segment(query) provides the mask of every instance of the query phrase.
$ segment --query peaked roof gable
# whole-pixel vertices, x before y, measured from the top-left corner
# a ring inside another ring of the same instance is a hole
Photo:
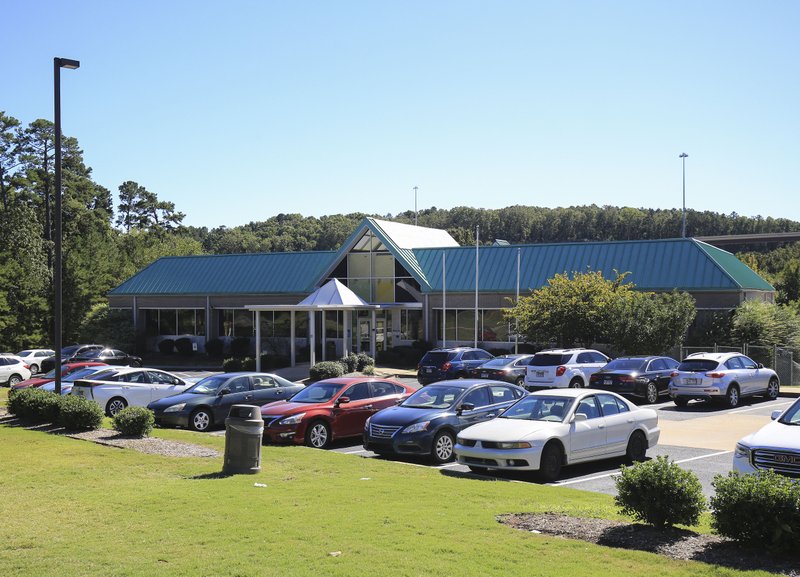
[[[486,293],[512,293],[516,291],[517,273],[517,254],[520,254],[520,291],[534,290],[547,284],[547,280],[557,274],[600,270],[606,278],[614,278],[615,270],[620,273],[631,272],[626,278],[642,290],[663,291],[675,289],[690,291],[774,290],[774,288],[730,253],[692,239],[681,239],[571,243],[507,246],[488,246],[479,248],[479,291]],[[442,249],[414,249],[414,254],[428,282],[422,292],[442,292],[442,255],[445,254],[446,274],[446,291],[451,292],[470,292],[475,290],[475,247],[461,247]]]
[[[368,304],[351,290],[337,279],[333,279],[316,290],[311,294],[300,302],[298,306],[352,306],[356,307],[361,306],[367,306]]]

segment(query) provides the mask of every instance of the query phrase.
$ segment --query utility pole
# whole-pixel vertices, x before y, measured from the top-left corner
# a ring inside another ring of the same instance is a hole
[[[689,156],[684,152],[678,156],[682,159],[683,171],[683,203],[682,226],[682,230],[681,237],[684,238],[686,237],[686,207],[685,184],[685,159]]]
[[[417,198],[418,186],[413,186],[414,194],[415,208],[414,210],[415,214],[415,218],[414,223],[416,227],[417,224],[418,217],[417,202]]]

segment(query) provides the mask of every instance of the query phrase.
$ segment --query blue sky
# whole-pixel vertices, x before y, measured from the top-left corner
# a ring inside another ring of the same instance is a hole
[[[312,215],[355,212],[394,214],[414,207],[413,185],[419,186],[419,208],[466,206],[496,208],[518,204],[556,207],[588,204],[667,208],[681,205],[681,152],[686,152],[687,206],[700,210],[800,219],[800,34],[800,3],[789,1],[486,1],[164,1],[5,0],[4,9],[1,110],[27,123],[39,117],[52,119],[52,57],[80,59],[81,69],[62,71],[63,132],[78,138],[96,181],[115,192],[124,180],[135,180],[187,214],[186,225],[233,226],[281,213]]]

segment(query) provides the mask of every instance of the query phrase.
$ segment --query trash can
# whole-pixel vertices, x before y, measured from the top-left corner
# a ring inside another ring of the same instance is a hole
[[[261,415],[260,407],[251,405],[233,405],[225,422],[226,432],[223,474],[255,474],[261,470],[261,448],[264,425]]]

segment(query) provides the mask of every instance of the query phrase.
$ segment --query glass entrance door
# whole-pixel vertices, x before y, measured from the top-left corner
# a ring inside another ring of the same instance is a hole
[[[360,318],[358,322],[358,352],[363,352],[369,354],[371,350],[370,344],[370,322],[369,318]]]

